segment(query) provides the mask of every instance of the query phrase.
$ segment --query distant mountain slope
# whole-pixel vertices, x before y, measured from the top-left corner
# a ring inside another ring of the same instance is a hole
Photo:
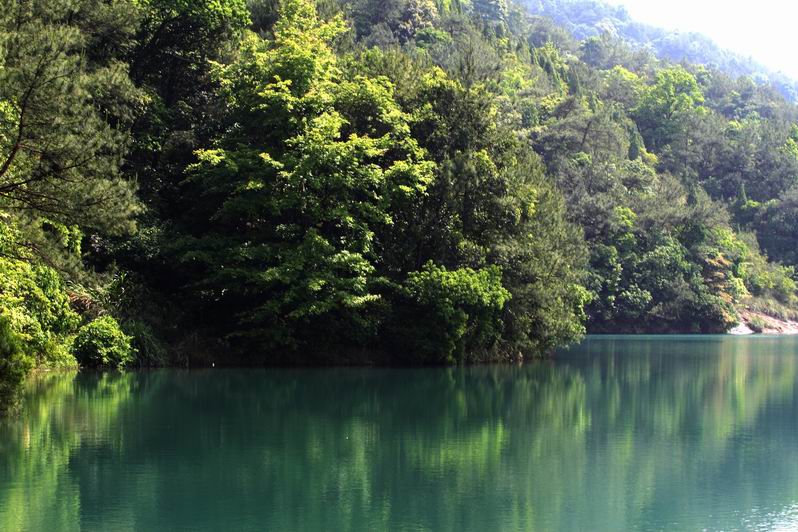
[[[660,58],[714,66],[732,76],[749,76],[760,84],[772,84],[788,99],[798,102],[798,82],[782,73],[773,71],[752,58],[724,49],[707,37],[699,33],[671,31],[638,22],[632,19],[624,7],[610,5],[599,0],[520,0],[531,14],[549,18],[572,33],[574,37],[581,40],[607,32],[621,38],[636,46],[647,47]]]

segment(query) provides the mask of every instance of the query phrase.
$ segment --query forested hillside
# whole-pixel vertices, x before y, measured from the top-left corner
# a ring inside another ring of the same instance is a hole
[[[523,0],[522,4],[533,14],[552,20],[579,41],[606,35],[621,39],[635,47],[649,50],[658,57],[667,60],[712,66],[733,77],[748,76],[761,84],[773,86],[790,101],[798,101],[798,82],[786,75],[768,68],[755,59],[722,48],[701,33],[667,30],[635,21],[623,6],[614,6],[599,0]]]
[[[7,397],[30,367],[59,365],[110,366],[180,364],[459,363],[542,355],[589,332],[722,332],[737,324],[742,307],[790,318],[797,304],[793,266],[798,262],[798,110],[772,89],[704,67],[667,64],[606,35],[581,41],[561,28],[501,0],[448,1],[416,0],[218,0],[0,0],[0,367]]]

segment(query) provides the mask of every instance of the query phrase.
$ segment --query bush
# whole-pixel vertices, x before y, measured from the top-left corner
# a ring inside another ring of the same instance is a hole
[[[766,324],[764,320],[756,316],[754,316],[749,320],[748,325],[750,329],[756,333],[762,333],[766,327]]]
[[[115,319],[109,316],[103,316],[81,327],[73,343],[73,353],[78,361],[83,366],[100,367],[109,366],[122,368],[132,362],[135,356],[135,351],[131,345],[132,338],[123,333]]]
[[[453,363],[466,361],[466,356],[491,348],[500,337],[502,331],[501,312],[505,304],[510,298],[510,293],[503,287],[501,270],[495,266],[479,270],[464,268],[451,271],[428,262],[421,271],[411,273],[402,288],[395,321],[396,331],[390,335],[394,350],[404,351],[395,354],[406,362],[425,363]]]

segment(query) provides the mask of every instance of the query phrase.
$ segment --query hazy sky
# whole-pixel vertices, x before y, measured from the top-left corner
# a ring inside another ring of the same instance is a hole
[[[721,46],[752,57],[770,68],[782,71],[798,79],[798,2],[794,0],[606,0],[610,3],[626,6],[632,17],[642,22],[666,28],[700,32],[713,39]]]

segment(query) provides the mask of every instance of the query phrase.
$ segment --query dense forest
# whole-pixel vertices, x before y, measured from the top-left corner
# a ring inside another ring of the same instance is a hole
[[[738,323],[744,309],[787,318],[795,316],[798,230],[798,109],[773,88],[702,65],[670,63],[605,33],[581,41],[556,24],[501,0],[216,0],[0,0],[0,394],[6,404],[31,368],[72,366],[239,365],[379,363],[415,364],[513,360],[547,353],[590,332],[723,332]]]

